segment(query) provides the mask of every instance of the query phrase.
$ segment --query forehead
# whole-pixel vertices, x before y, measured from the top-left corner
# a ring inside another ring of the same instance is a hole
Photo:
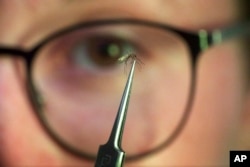
[[[42,0],[0,0],[0,25],[6,25],[5,21],[8,20],[8,24],[12,23],[14,25],[21,22],[23,27],[27,33],[22,35],[22,39],[30,38],[26,36],[43,36],[66,26],[89,20],[107,18],[118,18],[129,17],[166,23],[176,27],[185,29],[196,30],[203,28],[210,29],[221,27],[232,23],[237,17],[237,0],[118,0]],[[6,29],[10,31],[8,26]]]
[[[176,20],[177,23],[179,20],[187,24],[191,21],[191,22],[200,21],[205,22],[205,20],[213,20],[216,22],[225,22],[233,18],[236,14],[237,4],[239,0],[118,0],[120,1],[114,0],[52,0],[54,1],[48,0],[0,0],[0,4],[7,4],[8,6],[13,8],[16,7],[28,8],[27,11],[32,11],[32,14],[55,12],[54,14],[59,13],[65,13],[68,15],[72,15],[73,18],[78,13],[83,16],[89,14],[88,16],[93,15],[100,17],[102,15],[101,11],[118,14],[124,12],[128,14],[137,15],[138,17],[143,16],[149,18],[159,19],[172,22],[172,20]],[[53,16],[52,14],[49,16]]]

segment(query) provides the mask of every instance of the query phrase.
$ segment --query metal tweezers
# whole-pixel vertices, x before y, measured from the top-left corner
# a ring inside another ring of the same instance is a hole
[[[128,107],[130,96],[135,67],[136,61],[136,59],[133,59],[132,64],[128,78],[126,84],[122,97],[118,111],[112,130],[109,139],[106,144],[100,146],[98,151],[97,158],[95,163],[95,167],[122,167],[125,157],[125,153],[121,147],[122,136],[125,123],[126,115]]]

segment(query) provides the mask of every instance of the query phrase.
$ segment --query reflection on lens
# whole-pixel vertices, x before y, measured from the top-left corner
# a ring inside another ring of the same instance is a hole
[[[53,132],[60,137],[62,141],[75,148],[89,154],[95,155],[100,144],[104,144],[108,140],[118,108],[127,77],[128,71],[130,64],[120,64],[116,62],[118,58],[129,52],[135,52],[137,56],[144,64],[138,66],[135,73],[130,102],[126,121],[122,146],[128,156],[132,156],[149,151],[157,147],[168,139],[178,125],[187,105],[191,80],[191,57],[186,44],[181,38],[172,32],[154,28],[136,25],[123,25],[116,25],[100,26],[82,29],[69,33],[59,38],[55,39],[43,47],[39,52],[37,58],[32,65],[33,71],[32,76],[34,86],[39,92],[44,102],[43,111],[43,115]],[[78,67],[80,62],[81,68]]]

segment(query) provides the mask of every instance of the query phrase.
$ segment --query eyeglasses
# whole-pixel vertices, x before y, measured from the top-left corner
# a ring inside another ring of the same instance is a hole
[[[135,54],[142,63],[136,71],[129,111],[124,132],[123,147],[126,151],[129,159],[139,158],[157,151],[171,143],[178,135],[185,124],[190,113],[195,89],[195,69],[197,58],[200,52],[210,47],[233,37],[249,33],[249,24],[232,27],[226,29],[209,32],[202,30],[198,33],[193,33],[179,30],[170,26],[148,21],[129,19],[117,20],[102,20],[86,22],[54,33],[36,45],[30,50],[25,50],[0,46],[0,56],[5,55],[16,57],[21,57],[26,61],[27,69],[27,87],[34,110],[40,122],[51,137],[62,147],[75,155],[89,159],[95,159],[99,145],[107,140],[119,103],[126,77],[126,65],[119,63],[123,56],[131,53]],[[160,107],[164,103],[164,109]]]

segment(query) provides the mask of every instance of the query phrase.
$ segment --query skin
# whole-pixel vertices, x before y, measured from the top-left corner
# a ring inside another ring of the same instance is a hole
[[[197,90],[191,117],[183,132],[170,147],[153,155],[139,161],[130,162],[125,165],[128,166],[228,166],[229,150],[238,149],[250,150],[250,138],[249,134],[250,128],[250,94],[247,88],[242,61],[239,55],[239,48],[236,40],[213,48],[202,54],[198,62],[197,78]],[[90,1],[70,0],[56,0],[52,1],[46,0],[0,0],[0,44],[28,48],[50,33],[69,25],[88,20],[108,18],[125,18],[130,17],[156,21],[166,23],[179,28],[196,31],[201,28],[210,29],[226,26],[236,21],[237,17],[236,5],[233,0],[212,0],[208,1],[182,0],[173,1],[169,0],[162,1],[158,0],[154,1],[149,0],[139,1],[121,1],[109,0],[97,2],[97,0]],[[7,57],[0,57],[0,156],[1,163],[6,166],[93,166],[93,163],[73,156],[54,144],[40,126],[32,111],[25,88],[25,82],[24,63],[20,60]],[[164,85],[159,85],[155,89],[164,89]],[[166,108],[163,103],[157,107]]]

